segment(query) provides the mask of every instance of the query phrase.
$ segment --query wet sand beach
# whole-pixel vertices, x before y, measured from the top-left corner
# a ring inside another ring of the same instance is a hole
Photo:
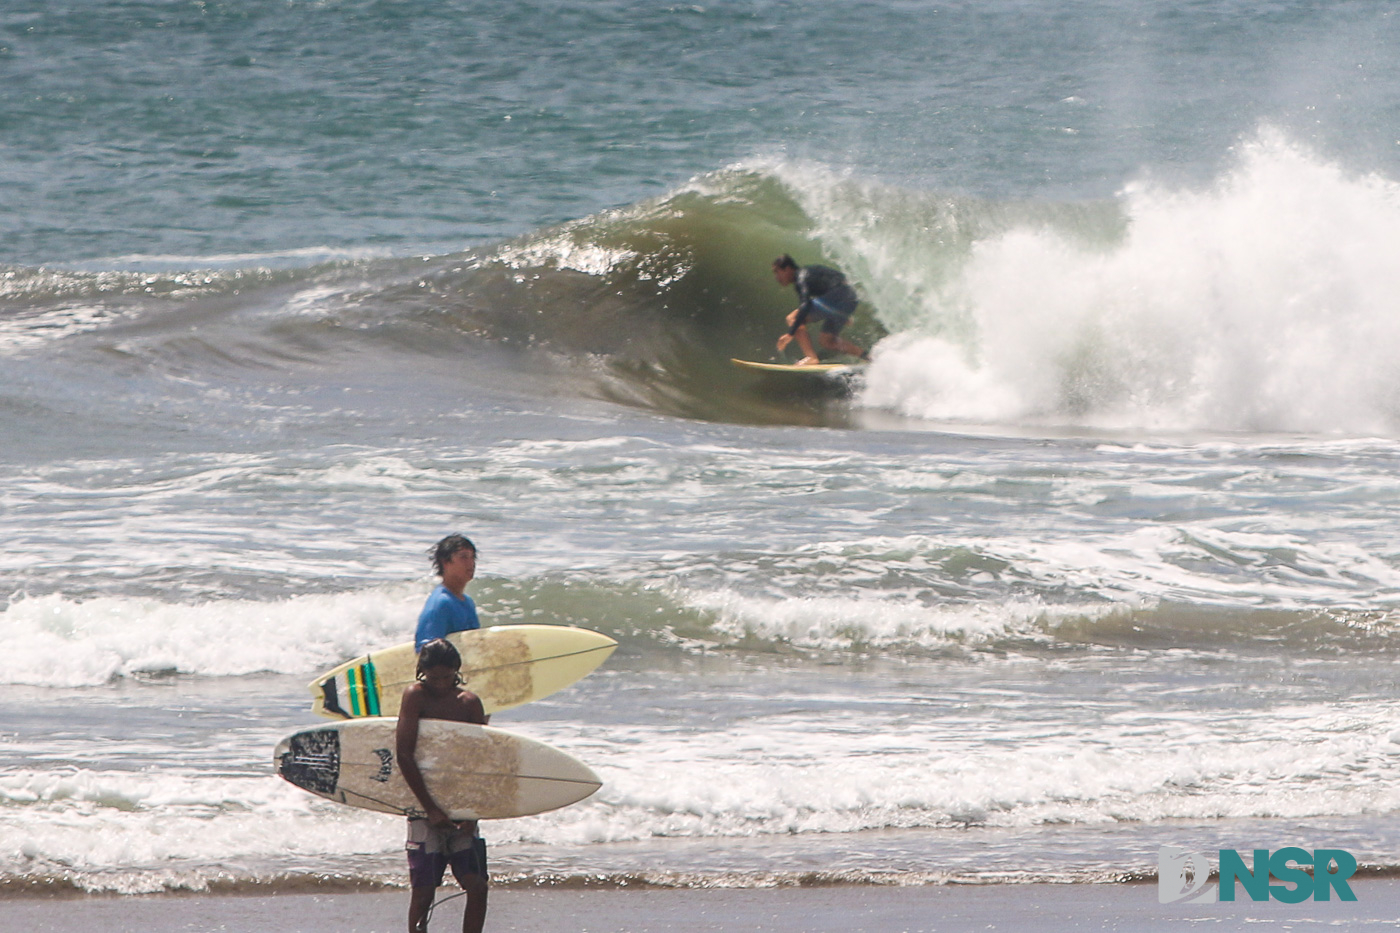
[[[766,933],[922,933],[989,930],[1034,933],[1229,929],[1248,922],[1249,928],[1289,930],[1325,926],[1353,931],[1394,930],[1400,922],[1400,880],[1362,879],[1354,882],[1357,902],[1285,904],[1279,902],[1188,905],[1159,905],[1155,884],[1030,884],[749,889],[547,890],[498,889],[493,891],[487,930],[494,933],[695,933],[702,931],[762,931]],[[88,933],[95,930],[152,933],[388,933],[405,927],[406,892],[363,894],[247,896],[162,895],[143,897],[39,898],[0,900],[0,929],[30,933]],[[441,905],[429,929],[447,932],[460,928],[460,900]]]

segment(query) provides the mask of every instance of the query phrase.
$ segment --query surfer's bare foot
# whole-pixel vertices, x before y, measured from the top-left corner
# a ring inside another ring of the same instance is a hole
[[[818,357],[811,356],[800,358],[795,365],[801,366],[814,365],[818,364],[820,361]]]

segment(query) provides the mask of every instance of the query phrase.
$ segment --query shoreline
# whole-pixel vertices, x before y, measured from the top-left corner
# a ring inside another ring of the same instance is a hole
[[[1242,820],[1013,828],[970,828],[953,831],[877,830],[854,833],[722,838],[671,838],[564,847],[533,843],[504,843],[491,847],[493,889],[518,891],[881,889],[953,886],[1089,885],[1155,883],[1159,846],[1170,845],[1196,851],[1274,849],[1309,841],[1350,852],[1358,859],[1357,879],[1400,878],[1389,821],[1332,818],[1308,820]],[[400,850],[373,855],[210,862],[183,861],[101,870],[30,864],[30,870],[0,873],[0,899],[191,896],[236,897],[396,893],[405,890],[407,878]]]
[[[1076,869],[1054,874],[1029,870],[970,874],[930,871],[790,871],[718,873],[699,871],[663,872],[497,873],[491,877],[491,890],[523,893],[628,892],[847,890],[911,890],[925,888],[983,888],[1155,886],[1158,873],[1152,868],[1113,871]],[[24,901],[64,901],[142,899],[326,897],[405,894],[408,890],[406,874],[395,871],[379,877],[309,872],[268,877],[214,878],[192,883],[170,883],[158,890],[130,890],[84,887],[75,879],[61,876],[0,878],[0,904]],[[1361,865],[1351,875],[1352,883],[1400,882],[1400,865]],[[1218,872],[1211,870],[1209,882],[1218,883]]]
[[[947,884],[910,887],[840,886],[751,889],[534,889],[507,887],[493,889],[487,929],[494,933],[651,933],[712,930],[808,933],[827,930],[872,933],[926,933],[993,929],[1029,933],[1070,933],[1091,922],[1096,930],[1144,931],[1194,928],[1197,924],[1249,920],[1250,924],[1288,928],[1300,923],[1341,925],[1350,930],[1393,930],[1400,911],[1400,879],[1364,877],[1353,882],[1358,900],[1286,904],[1279,901],[1161,905],[1154,885],[1140,882],[1079,884]],[[141,930],[145,933],[172,933],[216,929],[224,933],[317,933],[332,928],[344,933],[377,933],[401,930],[405,921],[407,892],[402,890],[369,893],[245,895],[200,894],[0,898],[0,926],[32,933],[84,933],[92,929]],[[458,889],[444,886],[432,930],[452,930],[460,921],[460,901],[440,902]]]

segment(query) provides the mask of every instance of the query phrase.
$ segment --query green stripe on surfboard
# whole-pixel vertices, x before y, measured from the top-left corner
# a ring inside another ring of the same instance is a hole
[[[366,687],[367,706],[370,716],[380,716],[379,688],[374,665],[372,661],[367,663],[363,666],[364,680]]]

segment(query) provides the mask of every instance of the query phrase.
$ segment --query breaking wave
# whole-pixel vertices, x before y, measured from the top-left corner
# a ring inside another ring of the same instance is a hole
[[[780,252],[837,265],[850,275],[865,301],[848,334],[878,350],[855,405],[934,422],[1148,428],[1175,431],[1395,433],[1400,424],[1400,332],[1390,305],[1400,281],[1388,247],[1400,234],[1400,185],[1381,176],[1357,176],[1267,129],[1238,147],[1234,166],[1206,190],[1181,190],[1145,180],[1128,185],[1117,199],[1091,203],[1015,202],[901,188],[807,164],[755,161],[701,176],[669,194],[460,254],[407,258],[365,254],[221,257],[199,269],[171,269],[171,257],[122,258],[109,268],[9,268],[0,275],[0,352],[18,356],[77,342],[107,361],[113,350],[155,366],[249,371],[315,364],[348,349],[412,361],[423,354],[472,354],[545,376],[557,392],[583,392],[676,415],[738,422],[851,423],[850,405],[746,378],[729,367],[729,357],[768,359],[793,295],[773,283],[768,262]]]

